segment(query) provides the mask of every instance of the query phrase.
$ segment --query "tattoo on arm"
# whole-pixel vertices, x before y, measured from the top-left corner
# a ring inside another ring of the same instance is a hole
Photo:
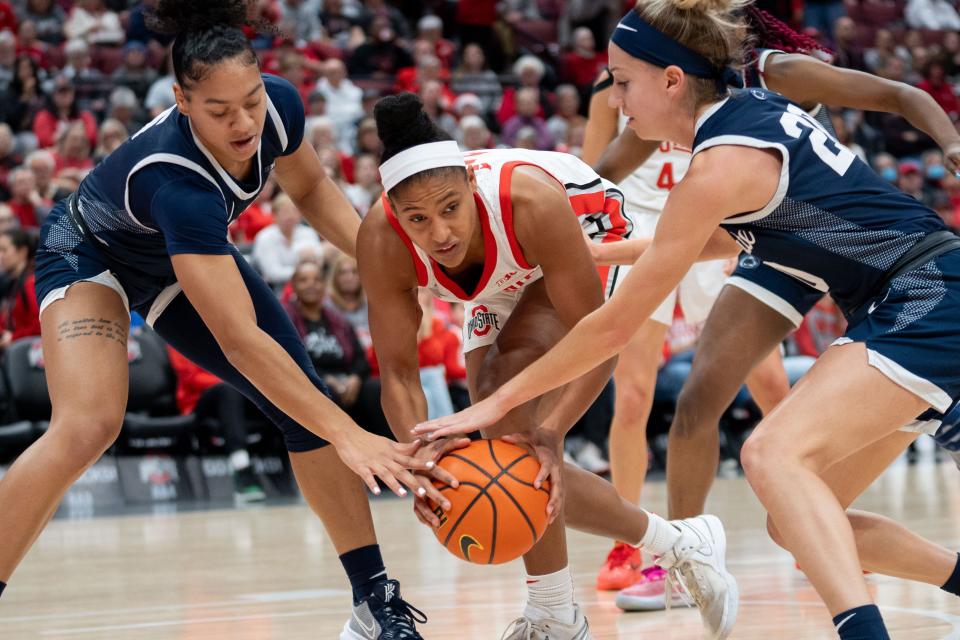
[[[128,327],[122,323],[101,318],[88,317],[69,321],[65,320],[58,325],[57,332],[57,342],[84,337],[102,337],[108,340],[114,340],[126,347]]]

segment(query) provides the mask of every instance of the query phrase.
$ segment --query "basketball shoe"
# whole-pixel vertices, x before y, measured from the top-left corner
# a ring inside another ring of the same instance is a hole
[[[399,581],[390,579],[381,581],[374,586],[373,592],[353,608],[353,612],[340,635],[340,640],[423,640],[414,624],[427,622],[425,614],[408,603],[401,598]]]
[[[618,591],[636,583],[643,578],[641,570],[643,560],[639,549],[625,543],[617,542],[608,554],[604,565],[597,576],[596,585],[597,590]]]
[[[657,563],[669,572],[666,589],[672,589],[670,581],[677,580],[699,609],[703,623],[711,640],[722,640],[728,636],[735,622],[738,606],[738,588],[735,579],[725,568],[726,541],[723,526],[719,519],[711,515],[702,515],[693,518],[671,521],[672,525],[679,529],[681,535],[671,550],[658,558]]]
[[[659,611],[667,608],[666,595],[666,582],[667,572],[658,565],[653,565],[642,571],[643,578],[636,583],[620,591],[617,596],[615,602],[616,606],[625,611]],[[670,606],[689,606],[689,601],[675,582],[672,581]]]
[[[587,620],[578,605],[574,605],[575,617],[573,624],[566,624],[554,619],[543,619],[534,621],[526,617],[521,617],[514,620],[501,636],[501,640],[593,640]]]

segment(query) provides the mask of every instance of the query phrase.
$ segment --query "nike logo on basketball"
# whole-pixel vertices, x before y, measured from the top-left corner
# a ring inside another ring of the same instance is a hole
[[[471,547],[476,547],[483,552],[483,547],[472,536],[466,535],[460,536],[460,550],[466,560],[470,561],[470,555]]]

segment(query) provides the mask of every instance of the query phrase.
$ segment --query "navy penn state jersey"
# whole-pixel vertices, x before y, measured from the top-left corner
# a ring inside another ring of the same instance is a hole
[[[717,145],[736,145],[777,150],[783,160],[778,191],[763,210],[730,216],[721,224],[746,252],[754,255],[771,267],[803,281],[819,291],[830,292],[842,309],[848,311],[883,283],[885,273],[923,236],[947,228],[936,214],[883,180],[803,109],[774,93],[756,88],[733,91],[729,97],[711,107],[697,122],[693,155]]]
[[[170,256],[182,253],[227,254],[231,251],[227,228],[258,196],[278,157],[291,154],[299,147],[304,133],[305,113],[299,92],[285,79],[263,74],[268,112],[249,181],[239,181],[228,174],[194,133],[189,119],[174,106],[158,116],[112,153],[83,180],[78,189],[78,209],[97,247],[111,268],[127,278],[142,277],[158,285],[175,281]],[[56,247],[56,238],[49,238],[48,249],[73,250],[69,247]]]

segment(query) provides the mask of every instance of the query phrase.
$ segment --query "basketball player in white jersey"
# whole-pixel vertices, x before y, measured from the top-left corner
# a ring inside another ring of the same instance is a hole
[[[382,404],[395,436],[409,441],[412,426],[427,416],[417,365],[418,288],[425,288],[437,297],[466,304],[464,335],[468,383],[472,400],[481,399],[561,339],[575,322],[600,306],[622,270],[597,270],[581,237],[584,232],[600,243],[616,242],[630,233],[633,224],[623,209],[622,194],[581,161],[566,154],[508,149],[462,153],[422,110],[420,99],[409,93],[382,99],[374,112],[385,149],[381,173],[385,194],[364,219],[358,241],[359,271],[368,296],[371,334],[382,372]],[[575,528],[659,550],[692,592],[713,638],[726,635],[736,615],[737,586],[723,564],[725,541],[721,524],[712,515],[674,524],[686,533],[678,544],[662,550],[667,522],[624,501],[609,482],[561,461],[563,436],[594,400],[614,370],[610,360],[542,402],[529,402],[483,433],[487,438],[514,434],[540,458],[542,469],[534,485],[551,480],[551,498],[548,509],[552,522],[540,542],[524,557],[528,578],[528,606],[503,636],[509,640],[539,639],[580,640],[590,637],[586,620],[574,602],[566,555],[564,522]],[[417,501],[417,515],[424,523],[436,526],[440,522],[425,501]],[[453,440],[439,450],[459,446]],[[526,434],[540,432],[535,442]]]

